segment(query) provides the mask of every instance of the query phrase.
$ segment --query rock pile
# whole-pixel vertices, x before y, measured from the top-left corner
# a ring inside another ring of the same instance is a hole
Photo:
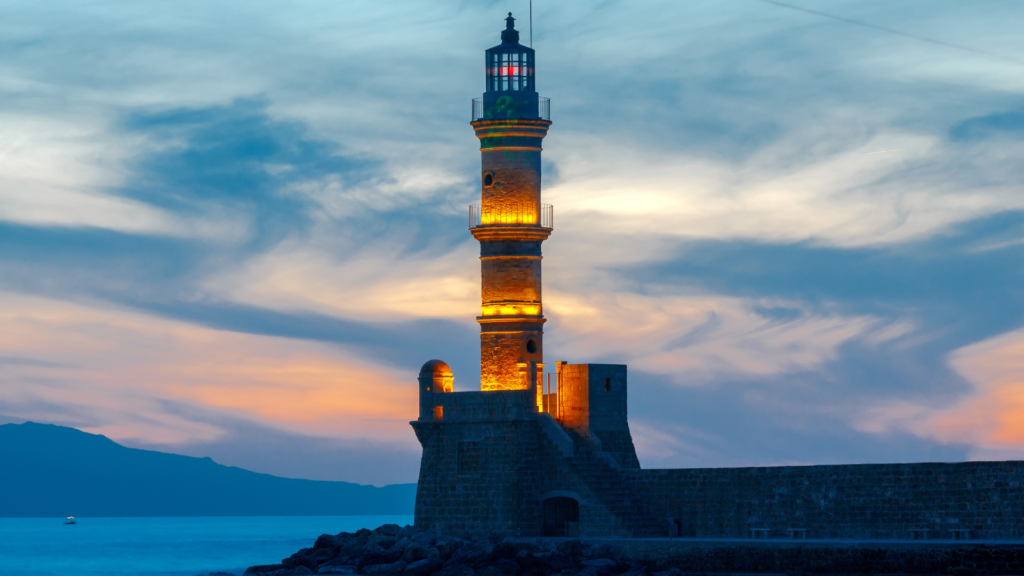
[[[421,532],[410,526],[402,527],[390,524],[372,531],[367,529],[335,535],[321,535],[311,548],[304,548],[278,564],[253,566],[246,570],[246,575],[281,576],[320,574],[343,574],[376,576],[548,576],[555,574],[586,576],[643,576],[645,567],[633,561],[612,559],[608,547],[585,545],[573,540],[537,544],[509,539],[502,540],[484,537],[468,540]]]
[[[464,539],[421,532],[410,526],[386,525],[374,530],[320,536],[312,547],[301,550],[278,564],[250,567],[244,574],[259,576],[282,576],[320,574],[339,574],[381,576],[681,576],[704,574],[816,574],[820,575],[933,574],[973,576],[1024,574],[1024,547],[1017,541],[1005,543],[924,541],[895,542],[758,540],[742,541],[629,540],[505,539],[485,534]]]

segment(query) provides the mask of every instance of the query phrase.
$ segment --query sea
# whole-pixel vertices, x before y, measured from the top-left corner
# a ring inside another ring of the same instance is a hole
[[[373,529],[390,523],[402,526],[413,523],[413,516],[397,516],[211,517],[117,518],[78,518],[75,525],[63,525],[63,518],[0,518],[0,576],[189,576],[222,573],[241,575],[248,566],[277,563],[302,548],[312,546],[318,536],[325,533],[354,532],[361,528]]]

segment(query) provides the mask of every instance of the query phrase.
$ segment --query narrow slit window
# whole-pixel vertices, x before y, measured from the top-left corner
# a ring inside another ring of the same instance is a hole
[[[604,391],[606,392],[610,392],[611,390],[611,379],[609,378],[605,378],[604,381]]]

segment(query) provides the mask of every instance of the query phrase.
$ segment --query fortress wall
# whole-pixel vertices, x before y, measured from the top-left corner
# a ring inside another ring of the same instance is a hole
[[[751,537],[751,529],[769,528],[769,538],[789,537],[788,528],[806,529],[806,538],[868,539],[913,539],[911,530],[928,529],[927,539],[951,539],[953,529],[969,529],[969,539],[1019,539],[1024,537],[1024,461],[993,462],[890,464],[655,470],[629,471],[653,513],[681,521],[680,537]]]
[[[532,419],[499,421],[488,423],[412,423],[424,447],[416,500],[415,521],[418,528],[436,533],[460,536],[484,532],[494,532],[510,536],[520,531],[526,534],[540,533],[539,503],[537,496],[539,461],[539,429],[536,422]]]

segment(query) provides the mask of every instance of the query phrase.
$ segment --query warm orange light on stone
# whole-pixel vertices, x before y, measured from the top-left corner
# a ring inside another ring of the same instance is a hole
[[[498,304],[486,304],[482,306],[481,316],[511,316],[522,315],[537,316],[541,315],[541,304],[513,303],[500,303]]]
[[[476,120],[473,125],[481,142],[482,165],[480,221],[471,231],[481,245],[481,313],[477,320],[481,326],[481,389],[485,391],[538,389],[538,411],[544,406],[539,384],[543,369],[543,334],[541,256],[541,244],[552,232],[541,225],[541,142],[551,122],[535,119]]]

